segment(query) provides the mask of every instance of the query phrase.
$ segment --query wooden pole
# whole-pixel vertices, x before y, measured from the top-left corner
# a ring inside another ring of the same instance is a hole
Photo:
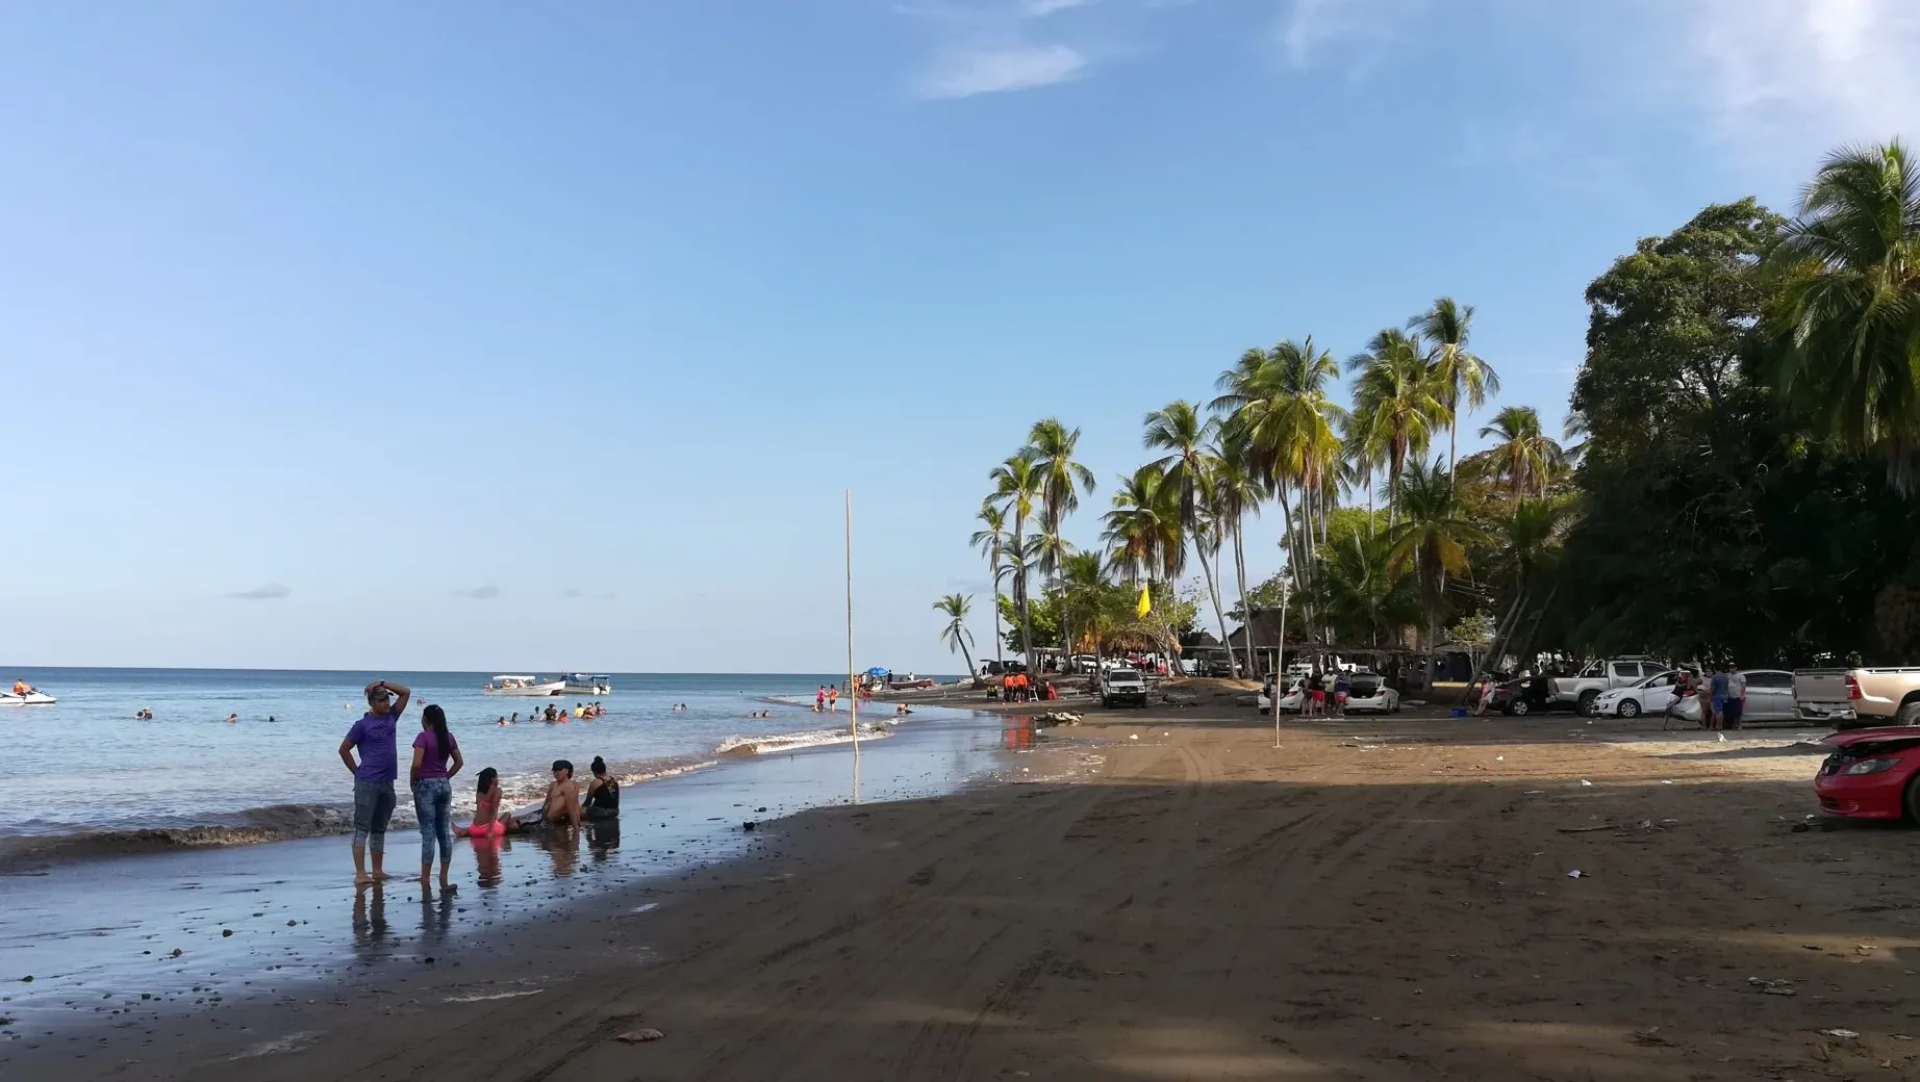
[[[859,696],[859,687],[855,683],[855,663],[853,621],[852,555],[851,534],[851,505],[850,490],[845,490],[846,585],[847,611],[848,690],[851,702],[851,734],[854,752],[857,758],[859,751],[858,729],[857,725]]]

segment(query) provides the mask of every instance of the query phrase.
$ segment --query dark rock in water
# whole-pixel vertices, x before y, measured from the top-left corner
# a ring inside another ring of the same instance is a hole
[[[743,822],[743,831],[751,832],[756,829],[757,824],[755,821],[750,820]]]
[[[230,929],[223,929],[221,934],[223,938],[230,937],[235,933]]]
[[[755,809],[756,813],[765,813],[767,810],[767,808],[763,806]]]

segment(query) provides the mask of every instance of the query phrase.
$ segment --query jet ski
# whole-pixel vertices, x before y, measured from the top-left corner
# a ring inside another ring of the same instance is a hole
[[[0,692],[0,706],[17,705],[41,705],[52,704],[56,702],[56,698],[38,691],[32,691],[23,696],[14,694],[9,690]]]

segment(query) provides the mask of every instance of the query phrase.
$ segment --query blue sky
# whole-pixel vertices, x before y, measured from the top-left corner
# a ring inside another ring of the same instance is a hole
[[[1822,153],[1846,139],[1887,137],[1920,112],[1920,11],[1897,0],[673,0],[572,5],[288,3],[11,5],[0,24],[0,369],[10,410],[0,440],[11,483],[0,662],[20,664],[812,671],[842,666],[841,497],[854,490],[860,664],[952,671],[930,603],[952,589],[981,593],[980,648],[989,650],[985,569],[965,544],[988,470],[1048,413],[1077,425],[1102,486],[1068,532],[1091,544],[1114,477],[1140,463],[1140,416],[1176,398],[1205,398],[1217,373],[1247,347],[1310,334],[1342,357],[1444,293],[1477,305],[1476,342],[1518,402],[1558,422],[1583,345],[1583,286],[1640,236],[1672,229],[1706,202],[1754,193],[1783,210]],[[1271,518],[1249,534],[1254,572],[1277,564]]]

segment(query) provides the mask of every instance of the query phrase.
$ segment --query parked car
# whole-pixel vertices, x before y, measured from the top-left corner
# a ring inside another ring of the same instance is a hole
[[[1586,713],[1590,716],[1617,716],[1623,718],[1634,718],[1644,713],[1663,714],[1676,701],[1679,670],[1670,670],[1651,675],[1630,686],[1603,691],[1593,698]]]
[[[1551,678],[1555,700],[1575,706],[1581,714],[1590,716],[1594,701],[1605,691],[1632,686],[1646,677],[1669,671],[1672,667],[1664,662],[1640,656],[1630,656],[1617,659],[1591,662],[1577,676]]]
[[[1549,677],[1535,675],[1514,680],[1498,686],[1489,702],[1489,709],[1497,709],[1509,716],[1524,716],[1536,713],[1544,713],[1565,705],[1554,698]]]
[[[1376,673],[1357,673],[1350,679],[1350,688],[1344,711],[1351,713],[1399,713],[1401,706],[1400,693],[1387,685],[1385,679]]]
[[[1887,724],[1906,726],[1920,725],[1920,668],[1877,668],[1825,669],[1798,670],[1793,673],[1795,697],[1805,721],[1832,721],[1840,726]]]
[[[1147,685],[1143,674],[1137,670],[1129,668],[1116,668],[1108,671],[1100,678],[1099,686],[1102,705],[1110,709],[1118,704],[1129,704],[1143,707],[1147,706]]]
[[[1805,721],[1797,706],[1794,689],[1794,674],[1788,671],[1763,669],[1742,672],[1748,684],[1740,723]],[[1673,703],[1672,711],[1675,717],[1698,724],[1702,716],[1697,692]],[[1707,687],[1706,678],[1701,678],[1696,685],[1703,691]]]
[[[1823,741],[1837,750],[1824,761],[1814,782],[1821,809],[1835,815],[1865,819],[1900,819],[1920,822],[1920,727],[1881,727],[1840,732],[1827,736]]]
[[[1298,713],[1302,711],[1305,697],[1304,688],[1304,677],[1289,677],[1285,685],[1286,690],[1276,696],[1277,685],[1274,677],[1269,676],[1257,699],[1260,714],[1271,714],[1276,708],[1282,713]]]

